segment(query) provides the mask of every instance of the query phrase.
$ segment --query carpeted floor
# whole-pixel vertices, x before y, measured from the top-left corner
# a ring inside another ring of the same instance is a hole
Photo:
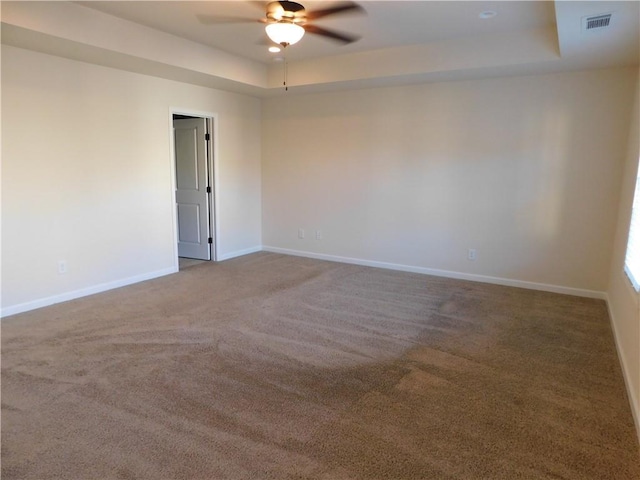
[[[640,479],[640,453],[604,302],[596,300],[264,253],[257,253],[218,264],[207,262],[166,277],[4,319],[2,325],[2,479],[208,479],[509,479]]]
[[[179,263],[179,270],[181,271],[187,268],[207,262],[207,260],[194,259],[190,258],[182,257],[178,257]]]

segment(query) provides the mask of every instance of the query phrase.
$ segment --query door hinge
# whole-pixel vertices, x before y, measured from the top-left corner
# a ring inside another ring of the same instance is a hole
[[[211,244],[213,243],[213,238],[211,237],[208,238],[208,243]]]
[[[209,193],[213,192],[212,191],[210,186],[207,186],[206,188],[206,192]]]
[[[208,141],[210,140],[210,135],[211,134],[207,133],[205,135],[205,140]]]

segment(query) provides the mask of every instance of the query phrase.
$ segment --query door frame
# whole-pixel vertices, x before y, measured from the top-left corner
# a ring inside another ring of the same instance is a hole
[[[218,158],[218,117],[217,113],[199,111],[176,107],[170,107],[168,116],[169,124],[171,188],[172,216],[174,263],[175,268],[178,269],[179,262],[178,257],[178,226],[176,196],[177,181],[176,166],[176,157],[173,122],[173,115],[181,115],[207,119],[210,124],[211,141],[207,143],[209,147],[207,154],[207,167],[210,177],[210,184],[212,188],[212,193],[209,197],[209,215],[210,233],[213,239],[213,243],[210,254],[212,261],[216,261],[219,257],[220,232],[219,219],[219,191]]]

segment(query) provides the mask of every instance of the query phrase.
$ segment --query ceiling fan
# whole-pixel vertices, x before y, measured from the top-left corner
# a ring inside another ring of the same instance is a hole
[[[328,8],[311,11],[307,11],[303,5],[290,1],[272,1],[265,4],[261,2],[250,2],[265,8],[265,17],[256,20],[230,17],[221,17],[198,15],[199,20],[203,23],[208,24],[245,22],[258,22],[266,25],[264,30],[271,41],[284,47],[295,44],[307,33],[318,35],[344,44],[352,43],[358,40],[359,36],[336,31],[317,26],[314,22],[319,19],[340,14],[365,12],[361,6],[353,2],[343,2]]]

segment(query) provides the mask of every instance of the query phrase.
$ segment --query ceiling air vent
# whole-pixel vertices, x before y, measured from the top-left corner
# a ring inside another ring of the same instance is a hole
[[[612,13],[607,13],[587,17],[583,17],[583,31],[591,31],[600,30],[610,26],[612,15]]]

